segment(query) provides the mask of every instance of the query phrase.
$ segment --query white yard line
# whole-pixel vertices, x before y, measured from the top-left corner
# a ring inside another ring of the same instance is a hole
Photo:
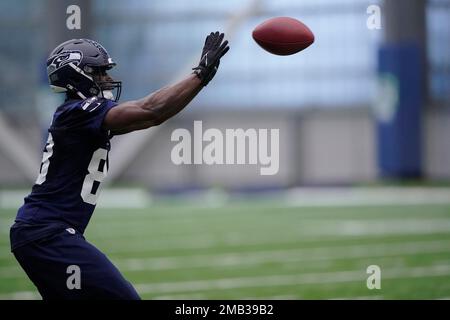
[[[349,271],[288,275],[274,275],[255,277],[225,278],[221,279],[155,283],[146,283],[135,285],[136,290],[141,294],[160,294],[217,290],[224,290],[244,288],[272,287],[323,284],[331,284],[351,282],[361,282],[364,286],[367,275],[364,270],[353,270]],[[426,267],[403,268],[393,269],[383,271],[382,279],[396,279],[419,278],[450,276],[450,265],[434,265]],[[9,294],[1,295],[0,299],[29,299],[40,298],[35,291],[22,291]]]
[[[450,219],[436,218],[438,219],[415,219],[393,220],[382,221],[378,220],[355,220],[331,221],[326,223],[319,221],[317,224],[311,223],[302,224],[299,228],[298,236],[291,236],[287,239],[282,237],[273,239],[269,243],[266,237],[253,237],[249,239],[247,234],[233,233],[217,238],[213,234],[205,235],[192,234],[192,236],[187,236],[169,237],[162,242],[158,236],[159,241],[151,241],[145,236],[137,243],[122,242],[116,243],[108,250],[111,254],[115,254],[135,252],[144,252],[174,250],[205,249],[220,246],[225,246],[230,247],[243,245],[248,246],[271,244],[279,244],[310,241],[316,241],[319,237],[325,239],[330,239],[330,237],[349,237],[364,237],[392,235],[424,235],[438,233],[448,233],[450,229]],[[12,256],[9,245],[5,246],[3,244],[0,248],[0,260]],[[99,247],[105,246],[102,238],[93,241],[94,244],[99,243]]]
[[[328,239],[332,237],[350,237],[400,235],[426,235],[438,233],[450,233],[450,219],[415,219],[393,220],[346,220],[338,221],[334,220],[327,222],[319,221],[315,223],[303,223],[298,225],[298,234],[290,235],[282,234],[278,237],[268,241],[266,236],[259,234],[255,236],[242,232],[232,232],[218,237],[213,234],[204,235],[190,234],[179,236],[170,236],[163,240],[161,234],[153,238],[146,235],[115,235],[108,230],[108,235],[93,239],[87,238],[87,240],[101,248],[108,245],[108,252],[115,254],[135,252],[143,252],[177,250],[204,249],[225,246],[230,247],[243,245],[248,246],[270,244],[280,244],[315,240],[319,238]],[[10,246],[0,245],[0,259],[10,256]],[[136,243],[129,241],[136,239]],[[128,240],[123,242],[124,237]]]
[[[184,269],[189,268],[216,267],[250,265],[259,265],[271,262],[279,262],[277,263],[290,262],[345,259],[379,257],[386,257],[433,253],[450,252],[450,241],[425,241],[427,242],[393,243],[383,244],[353,245],[334,247],[322,247],[298,249],[260,251],[233,253],[216,255],[208,254],[192,256],[184,256],[153,258],[143,258],[121,259],[115,260],[120,269],[128,271]]]
[[[157,283],[145,283],[134,286],[140,294],[157,293],[191,292],[215,290],[224,290],[244,288],[249,288],[287,286],[305,285],[338,283],[353,282],[361,282],[364,286],[367,275],[364,270],[356,270],[352,271],[347,271],[323,273],[316,273],[292,275],[277,275],[254,277],[228,278],[220,279]],[[418,278],[429,277],[450,276],[450,265],[440,266],[439,265],[427,267],[403,268],[387,270],[383,272],[382,279],[388,279]]]
[[[292,249],[244,252],[220,254],[207,254],[188,256],[181,256],[146,258],[114,259],[114,263],[123,271],[150,271],[171,270],[193,268],[205,268],[243,266],[251,265],[256,266],[268,263],[284,263],[318,261],[324,261],[361,258],[373,258],[374,260],[381,258],[422,254],[445,253],[450,253],[450,241],[420,241],[422,242],[393,243],[358,245],[334,246],[297,249]],[[23,276],[23,272],[17,265],[0,267],[0,278],[11,278]]]
[[[40,295],[37,291],[17,291],[19,292],[15,292],[8,294],[4,294],[0,295],[0,300],[37,300],[42,299]]]
[[[352,237],[356,240],[369,237],[392,235],[426,235],[438,233],[450,233],[450,219],[440,219],[409,219],[388,221],[372,220],[348,220],[312,223],[299,225],[298,234],[291,235],[281,234],[279,238],[274,238],[268,241],[267,236],[257,234],[256,236],[234,232],[217,237],[213,234],[203,235],[194,234],[181,236],[168,237],[162,241],[160,236],[153,241],[146,235],[130,238],[130,236],[117,237],[111,236],[111,241],[105,242],[110,237],[105,237],[87,240],[101,248],[107,245],[109,254],[117,254],[135,252],[145,252],[175,250],[204,249],[213,248],[220,246],[232,247],[241,245],[250,246],[270,244],[285,244],[308,241],[315,241],[319,238],[329,240],[334,237]],[[9,246],[2,245],[0,249],[0,259],[11,255]],[[121,241],[126,237],[128,241]],[[135,242],[131,242],[132,238]]]
[[[450,204],[450,188],[442,187],[381,187],[331,188],[309,188],[302,187],[298,188],[293,188],[284,192],[277,192],[270,196],[264,195],[262,197],[285,202],[287,205],[297,207],[306,207],[355,206],[413,205],[422,204]],[[100,207],[107,208],[148,208],[154,199],[143,189],[130,188],[114,189],[103,190],[100,200]],[[24,197],[29,193],[29,189],[21,190],[6,190],[0,191],[0,208],[9,209],[16,209],[22,205]],[[194,195],[191,203],[197,203],[204,204],[206,196],[212,192],[207,190],[204,192],[198,192]],[[223,197],[218,197],[217,206],[222,206],[227,204],[223,202]],[[214,208],[214,203],[207,203]]]
[[[152,202],[152,198],[145,189],[131,188],[114,188],[110,189],[102,190],[102,195],[99,202],[99,208],[116,208],[135,209],[148,208]],[[23,203],[24,199],[32,189],[24,189],[22,190],[4,190],[0,191],[0,208],[5,209],[12,209],[17,210]]]
[[[160,237],[154,242],[149,241],[147,237],[142,237],[141,240],[131,244],[123,241],[116,242],[108,251],[115,254],[134,252],[178,250],[201,249],[214,248],[220,246],[232,247],[237,246],[253,246],[269,244],[284,244],[317,241],[317,239],[332,240],[337,238],[350,237],[356,240],[367,238],[391,235],[397,235],[401,236],[410,235],[427,235],[441,233],[450,233],[450,219],[444,219],[435,222],[423,220],[409,223],[406,219],[397,223],[375,221],[342,221],[335,223],[331,223],[327,226],[323,226],[301,225],[297,233],[280,233],[278,236],[276,232],[270,235],[273,237],[268,241],[268,235],[232,232],[218,236],[213,234],[205,235],[194,234],[191,236],[173,237],[169,237],[162,241]],[[93,239],[93,244],[97,243],[102,244],[102,239]]]
[[[273,214],[269,215],[265,214],[262,220],[258,221],[257,226],[261,229],[272,229],[278,227],[282,227],[288,230],[308,229],[312,227],[320,227],[332,225],[337,226],[345,225],[352,223],[388,226],[393,225],[398,227],[411,225],[416,228],[417,224],[435,226],[443,223],[450,226],[450,216],[426,216],[426,211],[420,217],[416,216],[409,216],[406,211],[400,216],[394,214],[389,216],[379,216],[371,214],[363,214],[353,213],[351,217],[337,214],[330,216],[322,217],[319,212],[313,217],[309,211],[308,216],[303,216],[301,211],[295,217],[291,215],[284,215],[274,209]],[[251,217],[244,217],[244,219],[239,219],[244,216],[227,217],[227,220],[213,219],[197,221],[194,219],[184,220],[168,223],[156,224],[150,219],[143,221],[135,221],[129,220],[130,223],[115,221],[102,221],[94,226],[90,227],[89,232],[94,235],[98,233],[109,234],[109,237],[139,237],[143,235],[150,237],[159,238],[163,236],[184,236],[188,237],[197,235],[199,230],[204,230],[212,225],[219,223],[224,224],[224,227],[233,227],[235,219],[239,222],[244,224],[254,224],[259,215],[254,213]],[[238,230],[246,230],[245,226],[237,229]],[[131,229],[134,234],[129,234]]]
[[[402,206],[430,204],[450,204],[450,188],[444,188],[408,187],[403,188],[399,187],[376,187],[372,188],[294,188],[286,192],[285,197],[286,204],[295,207],[335,207],[340,206],[344,207],[351,206],[380,206],[393,205]]]
[[[280,226],[278,230],[285,229],[285,233],[298,233],[299,239],[304,237],[337,235],[338,236],[375,235],[406,234],[450,233],[450,218],[420,219],[409,219],[406,217],[403,219],[355,219],[338,219],[338,218],[326,220],[320,219],[305,219],[303,222],[300,218],[294,223],[286,221],[286,228]],[[232,231],[218,239],[214,232],[207,235],[199,235],[201,228],[196,227],[190,232],[182,235],[157,233],[153,234],[150,231],[143,229],[141,233],[131,230],[124,230],[123,226],[109,229],[103,228],[101,237],[88,237],[88,240],[97,241],[107,241],[114,240],[118,241],[123,239],[132,240],[137,240],[145,238],[146,241],[156,240],[159,242],[155,246],[165,245],[163,243],[183,243],[190,240],[194,242],[208,241],[225,242],[230,242],[244,240],[249,238],[248,234],[249,230],[243,229],[239,229]],[[264,236],[263,231],[255,231],[251,238],[255,235]],[[270,230],[276,236],[277,230]],[[160,241],[163,236],[166,240]],[[92,234],[92,230],[88,231]]]

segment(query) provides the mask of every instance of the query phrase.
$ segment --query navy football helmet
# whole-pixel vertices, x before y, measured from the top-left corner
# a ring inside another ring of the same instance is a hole
[[[121,81],[102,81],[98,80],[98,75],[103,74],[117,64],[113,61],[104,47],[95,41],[87,39],[72,39],[61,44],[54,49],[47,60],[47,70],[50,86],[55,92],[71,92],[83,99],[93,96],[98,96],[117,101],[119,100],[121,92]],[[117,91],[115,95],[111,92],[115,89]]]

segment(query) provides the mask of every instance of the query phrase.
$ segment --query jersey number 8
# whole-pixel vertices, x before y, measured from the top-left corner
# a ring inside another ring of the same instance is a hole
[[[92,205],[96,205],[99,194],[101,183],[107,175],[108,167],[107,163],[108,151],[102,148],[98,148],[93,154],[90,162],[88,166],[88,173],[85,177],[80,194],[84,202]],[[39,175],[36,181],[36,184],[41,185],[45,182],[50,163],[50,159],[53,154],[54,141],[50,132],[48,138],[44,152]]]

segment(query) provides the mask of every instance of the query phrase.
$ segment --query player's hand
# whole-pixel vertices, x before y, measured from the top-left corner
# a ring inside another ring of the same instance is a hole
[[[228,52],[229,48],[227,40],[223,41],[224,37],[224,33],[215,32],[214,34],[213,32],[207,36],[205,42],[202,53],[200,62],[198,66],[193,69],[195,74],[199,77],[202,82],[202,85],[205,86],[210,82],[215,75],[218,69],[220,63],[220,59]]]

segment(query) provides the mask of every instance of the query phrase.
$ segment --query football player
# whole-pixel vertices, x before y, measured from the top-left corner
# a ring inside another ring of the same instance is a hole
[[[159,125],[182,110],[215,76],[221,59],[230,49],[223,33],[215,32],[207,36],[198,66],[193,69],[193,73],[183,80],[173,85],[165,87],[141,99],[118,103],[122,82],[113,80],[107,72],[116,65],[102,45],[90,39],[75,39],[62,43],[53,50],[47,61],[47,69],[50,85],[57,92],[66,92],[66,101],[57,108],[48,131],[48,139],[43,151],[43,157],[38,177],[30,193],[25,199],[10,230],[11,249],[16,258],[44,299],[139,299],[137,292],[105,255],[85,239],[83,235],[96,205],[101,184],[108,171],[108,152],[110,148],[110,139],[114,136]],[[78,281],[72,277],[79,275]]]

